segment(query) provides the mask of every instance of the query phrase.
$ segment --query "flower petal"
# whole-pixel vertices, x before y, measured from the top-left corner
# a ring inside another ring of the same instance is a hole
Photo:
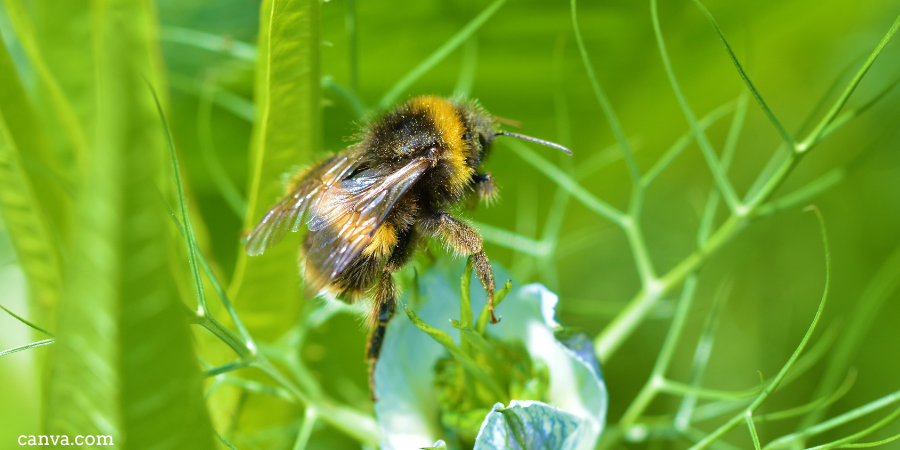
[[[474,450],[496,450],[500,449],[521,450],[535,449],[558,450],[572,450],[578,448],[579,435],[578,431],[583,419],[575,415],[541,402],[531,401],[517,401],[513,400],[506,409],[498,402],[484,421],[475,442]]]

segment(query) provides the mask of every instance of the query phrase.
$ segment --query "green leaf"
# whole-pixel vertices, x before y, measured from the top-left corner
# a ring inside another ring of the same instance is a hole
[[[64,92],[63,87],[43,55],[34,26],[21,0],[5,0],[6,10],[15,29],[16,35],[36,72],[42,90],[67,142],[66,150],[69,152],[66,156],[83,169],[86,163],[86,158],[89,151],[88,140],[84,131],[84,125],[80,121],[78,115]],[[81,57],[82,53],[78,52],[74,54],[69,53],[69,57]],[[73,18],[64,14],[62,17]],[[71,38],[67,36],[62,39]]]
[[[49,433],[72,435],[112,435],[114,443],[132,448],[173,448],[214,449],[214,441],[201,390],[201,380],[183,311],[167,262],[168,235],[156,185],[163,173],[164,150],[163,133],[144,75],[152,71],[155,41],[149,39],[152,15],[150,4],[114,0],[92,3],[98,65],[95,70],[99,87],[96,141],[77,200],[77,217],[66,272],[58,326],[58,341],[51,356],[46,396],[46,427]]]
[[[270,206],[284,194],[281,177],[295,165],[311,163],[310,158],[321,148],[321,129],[319,55],[321,44],[319,34],[319,2],[311,0],[270,0],[262,4],[256,91],[257,112],[251,157],[251,182],[248,192],[245,228],[250,229],[259,221]],[[241,247],[235,276],[229,293],[249,330],[261,340],[273,340],[288,330],[298,319],[301,307],[301,295],[297,264],[298,234],[290,234],[285,240],[262,255],[249,258]]]
[[[47,218],[42,209],[32,183],[22,164],[20,152],[5,118],[5,112],[8,104],[0,100],[0,212],[7,227],[23,271],[28,281],[29,293],[34,310],[39,313],[41,322],[48,323],[57,304],[61,282],[59,255]],[[0,60],[5,54],[5,49],[0,45]]]
[[[531,449],[566,450],[578,448],[578,432],[582,419],[573,414],[540,402],[526,401],[513,401],[507,409],[498,403],[485,419],[475,443],[474,450],[501,449],[522,450]]]

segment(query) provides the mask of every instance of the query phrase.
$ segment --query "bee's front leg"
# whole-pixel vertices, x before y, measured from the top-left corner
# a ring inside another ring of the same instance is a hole
[[[494,298],[495,284],[489,261],[483,250],[483,243],[482,238],[476,229],[462,220],[456,218],[445,212],[441,212],[424,217],[421,222],[423,230],[428,234],[441,240],[445,246],[463,255],[472,257],[474,269],[488,295],[488,306],[491,316],[491,323],[498,323],[499,319],[494,313]]]

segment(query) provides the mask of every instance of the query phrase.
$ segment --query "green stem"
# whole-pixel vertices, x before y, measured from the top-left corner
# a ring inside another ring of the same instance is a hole
[[[730,209],[735,212],[740,211],[742,206],[738,197],[712,147],[705,133],[699,124],[680,87],[671,64],[662,34],[657,9],[656,0],[651,0],[651,14],[654,32],[665,70],[673,91],[685,116],[693,130],[695,139],[700,147],[718,187]]]
[[[631,149],[620,124],[618,118],[601,86],[598,81],[585,47],[578,23],[577,16],[576,0],[570,0],[571,16],[574,32],[581,57],[583,63],[587,72],[593,90],[623,154],[635,189],[640,185],[640,181],[641,177]]]
[[[745,224],[746,220],[732,214],[706,242],[704,246],[698,249],[689,255],[656,282],[642,288],[626,307],[595,339],[595,351],[598,358],[602,363],[606,362],[639,325],[661,297],[682,282],[689,274],[695,270],[726,242],[734,236]]]
[[[900,27],[900,16],[898,16],[887,33],[883,37],[879,43],[862,66],[826,115],[802,142],[796,145],[795,151],[799,153],[803,153],[809,150],[819,142],[826,129],[837,116],[878,56]]]

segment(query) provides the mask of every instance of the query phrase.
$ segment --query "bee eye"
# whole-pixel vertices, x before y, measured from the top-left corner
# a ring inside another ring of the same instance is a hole
[[[470,135],[467,133],[463,135],[463,140],[468,140],[470,139]]]

